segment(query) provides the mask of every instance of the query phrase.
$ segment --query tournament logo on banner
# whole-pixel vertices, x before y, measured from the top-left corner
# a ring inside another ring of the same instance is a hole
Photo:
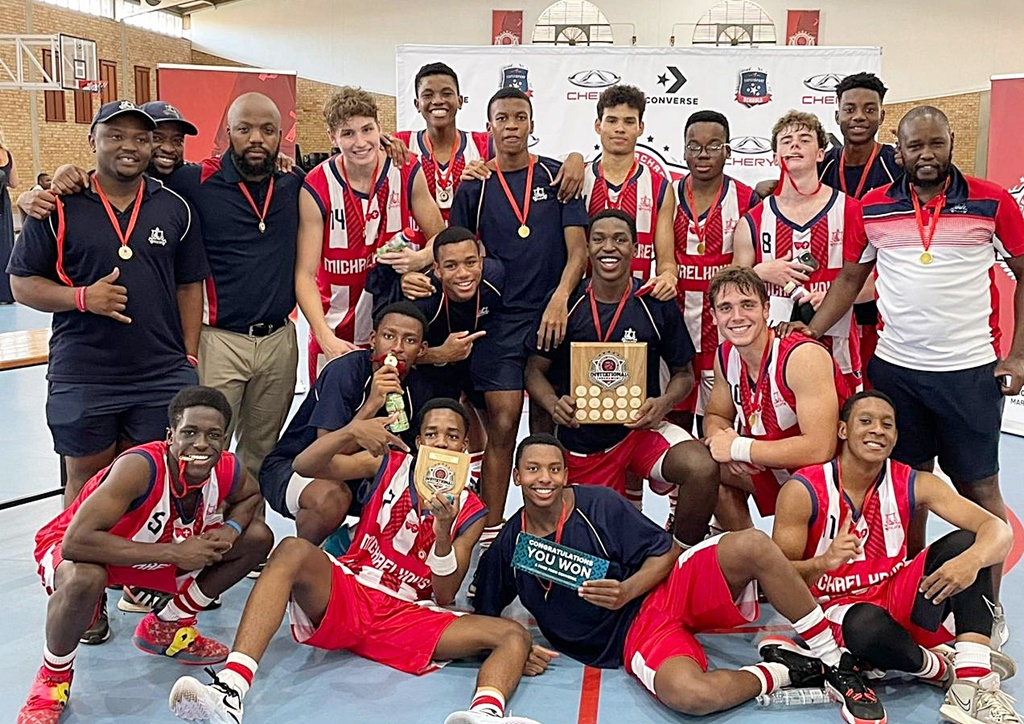
[[[748,107],[767,104],[772,100],[768,82],[768,73],[761,69],[747,69],[740,72],[738,77],[736,99],[740,103]]]
[[[530,89],[528,73],[528,68],[520,65],[510,65],[501,69],[501,88],[514,88],[528,95],[530,94]]]

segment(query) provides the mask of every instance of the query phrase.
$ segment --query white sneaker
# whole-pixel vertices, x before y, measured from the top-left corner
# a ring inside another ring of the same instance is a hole
[[[1021,717],[1013,710],[1014,699],[998,689],[998,676],[993,672],[977,682],[964,679],[956,679],[950,687],[940,708],[940,714],[945,720],[959,724],[1021,724]]]
[[[497,717],[484,713],[465,710],[452,713],[445,720],[444,724],[540,724],[540,722],[530,718],[515,716],[509,716]]]
[[[1009,639],[1009,631],[1004,610],[1001,604],[993,604],[986,600],[993,614],[993,623],[991,635],[991,646],[993,650],[1000,651]]]
[[[191,676],[185,676],[178,679],[172,688],[169,699],[170,710],[178,717],[188,721],[209,722],[213,724],[240,724],[243,714],[243,707],[238,692],[221,681],[211,670],[207,670],[213,677],[213,684],[205,685]]]

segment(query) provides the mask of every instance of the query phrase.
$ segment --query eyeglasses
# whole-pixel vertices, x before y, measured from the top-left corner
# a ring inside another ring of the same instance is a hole
[[[710,155],[715,155],[722,152],[722,150],[728,146],[728,144],[714,142],[705,146],[703,146],[694,142],[686,144],[685,150],[688,154],[695,155],[699,155],[702,151],[706,151]]]

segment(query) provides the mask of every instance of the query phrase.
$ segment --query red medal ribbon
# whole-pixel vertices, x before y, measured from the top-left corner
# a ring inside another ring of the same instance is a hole
[[[589,290],[589,297],[594,327],[600,342],[608,342],[630,296],[632,289],[632,276],[627,278],[627,284],[613,316],[609,327],[606,333],[602,330],[600,318],[596,300],[592,285]]]
[[[380,165],[380,156],[378,152],[376,159],[374,170],[371,179],[368,196],[367,209],[363,210],[362,201],[356,197],[352,189],[352,185],[347,175],[344,157],[341,158],[340,168],[345,184],[345,193],[349,196],[356,211],[359,222],[363,229],[364,239],[366,234],[366,215],[369,210],[369,204],[370,200],[374,199],[377,191],[377,185],[379,181],[378,176]],[[378,226],[378,239],[384,224],[383,218]]]
[[[928,253],[936,230],[941,212],[945,204],[946,192],[949,182],[947,178],[946,184],[939,195],[924,205],[925,208],[932,207],[932,212],[927,231],[921,204],[916,192],[911,184],[910,195],[914,210],[917,228],[925,253]]]
[[[602,163],[598,161],[598,173],[605,186],[606,198],[606,207],[618,210],[621,210],[621,198],[626,188],[631,181],[638,167],[638,161],[634,157],[634,161],[621,186],[616,201],[612,201],[612,190],[603,171]]]
[[[535,163],[534,158],[531,154],[529,158],[523,206],[521,211],[508,185],[500,168],[497,158],[495,158],[495,167],[499,181],[510,204],[521,226],[527,226],[526,221],[528,217],[532,191],[532,182]]]
[[[263,206],[262,213],[259,209],[244,182],[240,182],[237,184],[257,217],[259,221],[260,232],[263,233],[266,227],[266,218],[271,201],[274,189],[274,177],[271,175],[267,194]]]
[[[557,523],[554,542],[560,546],[565,523],[571,513],[571,511],[566,504],[563,496],[562,503],[562,509]],[[527,533],[527,525],[526,510],[524,505],[521,515],[521,531]],[[538,580],[544,589],[546,594],[552,590],[553,584],[538,577]]]
[[[119,240],[122,247],[127,247],[131,236],[135,228],[139,213],[141,208],[145,185],[145,179],[140,177],[138,191],[134,201],[134,205],[127,229],[123,232],[113,209],[95,174],[92,174],[93,189],[101,200],[110,222]]]
[[[695,204],[695,199],[692,189],[692,177],[688,175],[684,183],[684,190],[685,196],[694,225],[694,232],[697,237],[700,244],[704,244],[706,249],[705,239],[706,230],[712,221],[716,213],[720,213],[720,204],[724,191],[725,184],[724,179],[718,192],[716,199],[709,208],[703,227],[700,222],[699,216]]]
[[[741,405],[744,409],[744,413],[748,419],[743,420],[743,427],[750,428],[749,417],[753,414],[759,414],[762,408],[762,404],[765,397],[767,389],[770,385],[766,378],[774,340],[774,332],[770,331],[762,356],[756,380],[757,392],[751,393],[749,372],[741,357],[740,393],[741,401],[751,400],[752,409],[748,412],[745,405]]]
[[[880,151],[881,145],[875,142],[871,153],[860,175],[859,182],[856,190],[853,196],[857,199],[860,199],[870,171],[870,169]],[[844,193],[848,193],[846,185],[845,172],[845,149],[840,153],[839,170],[839,178],[840,188]]]
[[[440,167],[440,163],[434,155],[433,147],[429,137],[429,133],[425,133],[424,138],[427,149],[432,161],[434,162],[434,169],[435,193],[437,188],[446,189],[452,186],[452,177],[460,140],[461,140],[461,133],[456,130],[455,137],[446,171],[442,172]]]
[[[780,156],[779,161],[781,172],[780,181],[774,193],[777,196],[781,194],[784,185],[787,179],[796,193],[801,196],[813,196],[821,189],[822,185],[820,178],[815,189],[810,192],[802,192],[797,186],[791,175],[788,171],[785,161]]]

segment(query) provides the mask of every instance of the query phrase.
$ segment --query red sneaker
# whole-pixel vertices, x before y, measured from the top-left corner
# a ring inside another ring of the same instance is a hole
[[[194,665],[209,665],[221,662],[227,658],[229,651],[227,647],[212,639],[201,636],[195,627],[196,621],[195,617],[174,622],[163,622],[152,611],[140,621],[133,636],[133,642],[136,647],[147,653],[171,657],[185,664]]]
[[[73,671],[58,673],[53,672],[41,667],[36,676],[27,701],[18,713],[17,724],[56,724],[60,717],[69,699],[70,687],[73,676]]]

